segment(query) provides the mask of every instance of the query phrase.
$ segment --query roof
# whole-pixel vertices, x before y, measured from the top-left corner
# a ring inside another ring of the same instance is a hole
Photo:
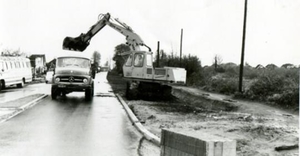
[[[62,50],[56,58],[65,57],[78,57],[82,58],[91,59],[91,56],[86,53],[82,52],[77,52],[73,51],[63,50],[63,52]]]
[[[3,61],[18,61],[16,60],[20,61],[23,60],[21,61],[25,60],[29,60],[28,61],[30,60],[27,58],[18,56],[18,57],[4,56],[0,56],[0,60]]]
[[[126,51],[128,52],[124,52],[119,55],[128,55],[134,53],[141,53],[152,54],[152,52],[150,51]]]

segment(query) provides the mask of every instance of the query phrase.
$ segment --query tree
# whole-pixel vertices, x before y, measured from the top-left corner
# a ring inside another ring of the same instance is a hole
[[[92,56],[93,62],[98,65],[99,65],[101,60],[101,55],[98,51],[94,51]]]
[[[93,62],[92,69],[93,67],[92,71],[93,73],[92,74],[95,79],[95,75],[98,70],[98,66],[100,65],[101,55],[98,51],[94,51],[92,56]]]
[[[109,66],[109,62],[107,60],[104,65],[105,66]]]
[[[265,67],[268,69],[272,70],[278,67],[274,64],[269,64]]]
[[[26,56],[28,55],[24,52],[21,52],[20,49],[14,50],[5,49],[1,52],[1,56]]]
[[[219,55],[215,55],[213,61],[215,62],[213,63],[214,65],[215,70],[219,69],[218,68],[221,64],[223,60],[221,56]]]
[[[167,55],[164,51],[163,48],[161,51],[160,49],[159,56],[159,67],[167,66]],[[157,63],[158,65],[157,60],[158,62],[157,57],[158,59],[157,55],[157,53],[154,59],[156,60],[154,60],[154,64],[157,65]]]
[[[281,68],[287,68],[285,69],[291,68],[295,68],[296,66],[290,63],[286,63],[282,65]]]
[[[123,71],[122,67],[125,62],[126,58],[123,58],[125,57],[121,55],[125,52],[126,52],[130,51],[130,47],[128,45],[124,44],[121,44],[116,46],[114,51],[115,53],[113,59],[115,61],[116,67],[115,67],[118,73],[121,74],[123,73]]]

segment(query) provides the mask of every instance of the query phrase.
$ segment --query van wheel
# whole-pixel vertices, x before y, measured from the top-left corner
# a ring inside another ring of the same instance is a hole
[[[1,82],[1,88],[2,90],[6,88],[5,85],[5,81],[3,80],[1,80],[0,84]]]
[[[19,88],[23,88],[24,84],[24,81],[22,79],[21,83],[17,84],[18,89]]]

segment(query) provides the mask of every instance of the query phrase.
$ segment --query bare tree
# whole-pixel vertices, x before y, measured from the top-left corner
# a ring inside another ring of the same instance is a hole
[[[92,56],[93,62],[99,65],[100,63],[101,58],[101,54],[97,51],[94,51]]]
[[[21,52],[20,49],[14,50],[8,49],[4,49],[3,51],[2,49],[1,56],[26,56],[28,55],[24,52]]]
[[[100,65],[101,55],[98,51],[94,51],[92,56],[93,62],[92,73],[94,79],[95,77],[96,72],[98,72],[98,66]]]
[[[221,56],[216,54],[214,57],[213,61],[215,62],[213,62],[215,69],[215,70],[219,67],[223,60]]]

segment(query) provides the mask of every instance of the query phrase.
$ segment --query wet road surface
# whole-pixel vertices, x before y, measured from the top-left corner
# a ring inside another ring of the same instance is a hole
[[[56,100],[52,100],[49,96],[38,104],[6,122],[0,124],[0,155],[19,156],[19,155],[42,156],[74,156],[78,155],[91,156],[133,156],[138,155],[138,147],[141,136],[134,128],[130,122],[125,112],[114,95],[111,93],[111,89],[106,80],[106,73],[99,73],[95,81],[95,96],[92,101],[84,101],[84,92],[72,93],[67,95],[67,97],[60,97]],[[50,85],[44,84],[32,91],[50,93]]]

